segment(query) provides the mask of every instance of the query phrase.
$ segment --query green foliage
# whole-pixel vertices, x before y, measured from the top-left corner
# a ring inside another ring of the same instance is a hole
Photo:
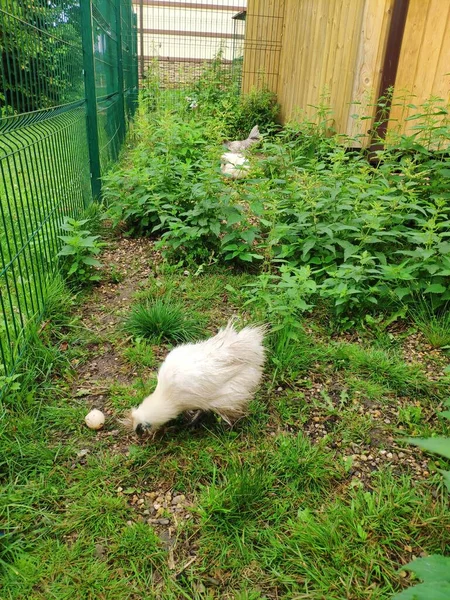
[[[407,442],[420,448],[425,451],[435,453],[447,459],[450,459],[450,437],[436,436],[429,438],[407,438]],[[450,493],[450,471],[439,469],[442,475],[446,486]],[[447,410],[440,413],[440,416],[446,419],[450,420],[450,410]],[[450,407],[450,400],[446,400],[446,406]]]
[[[82,63],[81,33],[79,21],[79,3],[71,0],[62,7],[60,3],[39,1],[27,3],[11,0],[5,7],[5,14],[2,23],[2,37],[0,47],[0,61],[2,65],[3,89],[0,95],[0,115],[7,114],[13,110],[18,113],[30,112],[79,100],[84,98]],[[15,18],[8,17],[6,10],[9,9]]]
[[[396,143],[377,153],[377,162],[369,162],[364,151],[347,149],[353,143],[331,132],[332,115],[325,98],[311,119],[287,125],[280,132],[273,127],[277,110],[273,95],[264,90],[238,97],[232,79],[219,57],[205,71],[197,84],[186,91],[197,105],[193,111],[186,100],[169,112],[164,105],[164,93],[159,96],[155,112],[140,115],[139,142],[120,168],[106,178],[106,193],[110,215],[116,225],[124,221],[130,234],[161,235],[160,247],[165,256],[176,262],[208,264],[218,262],[261,267],[261,275],[253,288],[251,302],[269,313],[273,326],[282,328],[298,320],[298,315],[319,305],[335,315],[338,329],[351,328],[355,323],[414,305],[421,296],[431,312],[422,328],[436,345],[446,346],[448,338],[448,318],[443,316],[450,297],[450,244],[448,231],[450,222],[449,159],[450,130],[441,101],[435,99],[416,109],[414,134],[397,137]],[[244,137],[256,122],[268,132],[258,150],[259,157],[249,155],[252,166],[251,177],[235,182],[222,178],[219,168],[222,140]]]
[[[446,557],[437,555],[430,556],[416,559],[403,567],[403,570],[411,571],[420,579],[424,582],[393,596],[392,600],[447,600],[450,596],[450,557]]]
[[[192,316],[186,316],[185,311],[182,305],[178,303],[160,299],[144,304],[138,304],[133,307],[129,316],[125,324],[125,329],[134,335],[148,339],[158,344],[163,339],[170,342],[181,343],[191,341],[201,335],[202,329],[201,323],[198,317]]]
[[[108,213],[116,227],[124,221],[130,234],[140,235],[161,234],[160,246],[166,257],[175,260],[205,262],[221,257],[226,261],[250,263],[262,259],[253,246],[260,229],[254,224],[250,224],[246,211],[237,203],[233,189],[220,177],[218,148],[220,143],[216,125],[209,121],[197,120],[166,112],[156,114],[154,123],[145,117],[140,141],[129,157],[132,169],[127,164],[121,169],[113,169],[106,178],[105,199],[109,207]]]
[[[82,285],[90,282],[99,281],[102,276],[94,269],[102,266],[100,261],[95,257],[100,253],[101,249],[105,244],[98,241],[99,235],[91,235],[91,231],[82,227],[90,221],[86,220],[76,220],[66,216],[60,228],[69,235],[63,235],[57,236],[65,243],[57,255],[62,258],[61,265],[62,270],[70,281],[77,285]]]
[[[288,263],[283,263],[275,273],[263,273],[254,282],[247,285],[247,298],[246,305],[257,305],[262,306],[271,323],[273,332],[282,330],[288,332],[289,337],[295,339],[297,330],[303,330],[300,318],[303,313],[311,309],[313,305],[308,302],[316,290],[316,285],[311,276],[311,270],[308,266],[297,268]]]

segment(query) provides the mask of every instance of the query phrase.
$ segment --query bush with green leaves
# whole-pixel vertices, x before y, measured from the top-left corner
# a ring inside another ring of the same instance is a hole
[[[105,193],[114,225],[124,221],[130,234],[160,235],[164,255],[178,262],[219,262],[254,263],[262,268],[258,295],[261,306],[267,305],[267,298],[278,293],[276,278],[285,279],[292,273],[308,269],[308,309],[318,304],[328,307],[342,329],[370,315],[398,311],[399,307],[414,304],[417,297],[423,297],[434,313],[442,310],[450,299],[450,157],[446,149],[450,144],[450,126],[446,120],[437,121],[445,112],[440,101],[427,103],[415,116],[415,133],[397,137],[396,143],[377,153],[376,162],[369,161],[365,151],[348,149],[352,142],[330,132],[330,109],[319,105],[315,119],[285,126],[283,130],[265,136],[256,156],[249,156],[253,167],[248,178],[238,181],[225,180],[218,169],[224,136],[242,137],[260,114],[266,116],[258,124],[275,120],[274,98],[264,90],[239,97],[222,82],[227,80],[219,63],[211,65],[195,88],[197,108],[190,111],[186,103],[171,111],[164,110],[164,94],[159,99],[159,106],[153,114],[140,114],[139,141],[122,166],[107,177]],[[303,283],[295,283],[293,294],[304,298]]]
[[[96,235],[91,235],[90,229],[84,229],[84,226],[90,221],[87,219],[77,220],[66,216],[61,228],[66,234],[58,236],[64,244],[58,254],[61,259],[61,268],[63,272],[71,282],[77,285],[82,285],[91,282],[99,281],[101,277],[100,273],[94,269],[102,266],[97,257],[105,243],[99,241],[100,236]]]
[[[259,226],[251,223],[235,189],[220,176],[221,130],[214,121],[162,111],[152,116],[141,115],[140,139],[123,166],[110,172],[105,178],[105,199],[114,227],[124,223],[129,234],[140,235],[161,235],[160,245],[166,257],[175,260],[207,262],[220,256],[226,261],[250,263],[262,259],[254,243],[259,234]],[[263,207],[250,206],[251,215]]]
[[[139,137],[138,142],[121,167],[111,170],[105,177],[104,199],[114,226],[124,223],[129,233],[135,235],[150,235],[156,226],[162,227],[169,217],[177,215],[193,207],[192,190],[205,166],[209,166],[214,159],[204,160],[209,146],[217,145],[217,136],[214,141],[214,131],[208,131],[206,124],[191,118],[185,120],[183,115],[164,111],[150,116],[141,113],[139,120]]]

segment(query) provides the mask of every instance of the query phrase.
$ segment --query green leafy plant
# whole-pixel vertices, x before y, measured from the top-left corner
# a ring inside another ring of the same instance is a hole
[[[393,596],[392,600],[445,600],[450,597],[450,557],[446,557],[439,555],[433,555],[416,559],[404,566],[401,570],[411,571],[424,582],[407,589]]]
[[[450,437],[436,436],[437,437],[423,438],[406,438],[407,442],[420,448],[423,450],[437,454],[447,459],[450,459]],[[450,470],[439,469],[442,475],[446,486],[450,493]],[[445,419],[450,420],[450,409],[438,414]],[[446,402],[447,407],[450,407],[450,401]]]
[[[303,332],[301,315],[313,307],[310,299],[316,290],[316,285],[311,276],[311,270],[308,266],[297,268],[288,263],[282,263],[277,271],[273,273],[269,272],[260,274],[254,283],[246,285],[246,293],[247,299],[245,305],[251,305],[262,307],[272,325],[272,331],[276,332],[282,330],[288,332],[288,337],[295,339],[298,331]]]
[[[99,242],[99,235],[91,235],[90,230],[82,228],[88,223],[88,219],[82,220],[76,220],[67,216],[60,228],[67,233],[58,237],[65,243],[57,255],[62,258],[61,265],[63,271],[71,282],[78,284],[84,284],[100,280],[102,275],[94,270],[102,266],[100,262],[96,257],[100,252],[105,243]]]

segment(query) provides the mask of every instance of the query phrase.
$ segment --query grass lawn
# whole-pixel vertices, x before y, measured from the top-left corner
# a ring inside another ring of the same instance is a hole
[[[158,598],[171,599],[386,599],[411,583],[411,576],[400,568],[415,556],[449,552],[450,515],[447,492],[436,469],[443,462],[401,442],[402,436],[449,431],[436,414],[447,394],[441,379],[449,360],[443,351],[432,348],[418,328],[395,324],[380,333],[331,334],[318,314],[306,321],[304,333],[286,363],[274,362],[274,353],[269,354],[265,376],[249,414],[232,429],[214,417],[191,429],[182,418],[159,432],[154,440],[139,440],[123,431],[116,419],[154,387],[156,369],[169,347],[162,343],[154,345],[125,333],[123,325],[133,303],[172,296],[185,307],[186,314],[197,315],[206,335],[213,332],[235,313],[245,322],[257,318],[243,304],[242,289],[255,276],[219,269],[204,276],[168,268],[150,240],[113,240],[103,256],[105,283],[75,301],[67,317],[56,306],[26,358],[31,391],[6,398],[0,436],[2,473],[0,559],[3,571],[1,597],[11,599],[85,598],[124,599]],[[92,406],[105,410],[106,428],[96,433],[85,428],[83,418]]]

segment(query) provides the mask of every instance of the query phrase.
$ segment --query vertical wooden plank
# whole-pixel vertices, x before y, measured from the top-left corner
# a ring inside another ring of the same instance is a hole
[[[360,40],[355,67],[355,72],[351,97],[354,104],[350,106],[345,133],[354,140],[352,144],[365,146],[370,142],[370,137],[367,132],[371,129],[376,112],[376,95],[380,87],[381,71],[386,48],[387,36],[391,20],[394,0],[366,0],[363,14]],[[369,117],[369,119],[361,120],[361,117]]]
[[[243,85],[243,91],[248,92],[253,87],[267,87],[277,92],[279,73],[279,58],[281,50],[281,38],[283,30],[282,24],[284,18],[285,0],[249,0],[247,9],[246,30],[244,44]]]
[[[332,32],[334,25],[336,6],[342,0],[331,0],[328,2],[322,0],[322,11],[326,20],[325,43],[321,52],[321,58],[318,91],[317,89],[319,99],[324,96],[325,92],[329,93],[329,83],[327,80],[327,67],[331,52]]]
[[[408,102],[418,105],[422,104],[432,96],[442,97],[448,106],[450,99],[450,43],[449,26],[450,0],[426,0],[426,11],[424,0],[410,0],[410,8],[408,14],[400,57],[395,87],[394,101],[388,129],[389,133],[413,133],[415,121],[405,121],[416,110],[407,106]]]
[[[448,2],[446,19],[442,18],[445,23],[444,32],[448,33],[443,35],[443,41],[433,83],[432,91],[434,95],[445,99],[450,100],[450,35],[448,32],[450,32],[450,2]],[[444,10],[442,16],[444,18]]]
[[[431,0],[411,0],[410,3],[404,32],[395,85],[395,92],[392,105],[388,130],[390,132],[403,129],[403,123],[408,114],[407,104],[415,100],[412,96],[415,91],[417,79],[417,68],[420,52],[423,50],[425,25],[430,7]]]
[[[281,118],[283,122],[290,119],[291,115],[290,109],[294,90],[297,85],[294,74],[297,57],[297,49],[299,42],[299,19],[301,12],[303,0],[286,0],[285,7],[284,20],[280,61],[280,72],[277,91],[278,97],[281,107]]]
[[[345,101],[345,81],[346,77],[345,66],[347,59],[347,54],[351,52],[352,44],[348,42],[347,33],[349,22],[354,16],[353,8],[358,0],[353,0],[351,5],[349,0],[343,0],[341,7],[341,11],[338,26],[336,45],[333,51],[332,60],[332,72],[330,89],[331,93],[330,102],[333,113],[334,128],[339,131],[342,112],[342,106]]]
[[[306,106],[310,106],[316,104],[318,96],[318,81],[320,77],[320,69],[323,58],[321,42],[321,26],[323,22],[323,13],[324,7],[323,2],[316,2],[311,5],[311,24],[308,51],[308,63],[305,69],[305,88],[304,101]],[[311,109],[312,113],[315,110]]]

